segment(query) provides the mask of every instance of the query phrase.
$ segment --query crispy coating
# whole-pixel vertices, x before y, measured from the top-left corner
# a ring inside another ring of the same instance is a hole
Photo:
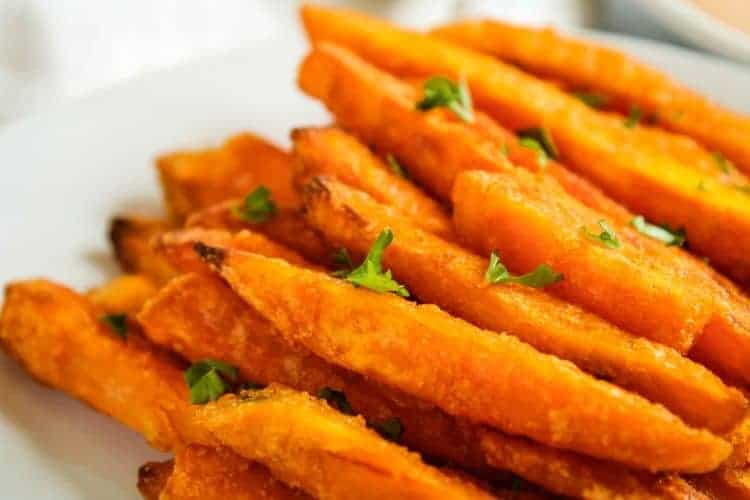
[[[589,376],[567,362],[540,353],[512,336],[482,330],[451,316],[434,306],[419,306],[392,295],[377,294],[312,271],[297,268],[282,261],[230,249],[219,249],[197,244],[196,251],[221,274],[244,299],[263,315],[291,342],[300,343],[324,359],[435,404],[448,413],[484,423],[510,433],[526,435],[541,442],[646,469],[704,472],[715,468],[731,451],[729,444],[706,431],[692,429],[664,408]]]
[[[322,401],[303,393],[273,385],[261,391],[250,391],[238,396],[228,395],[199,409],[196,419],[220,441],[226,443],[237,453],[266,465],[274,475],[286,483],[300,488],[317,498],[358,500],[392,498],[415,499],[491,499],[490,495],[467,483],[447,476],[424,464],[417,455],[383,439],[365,426],[361,417],[349,417],[335,410]]]
[[[265,185],[271,192],[274,199],[281,208],[295,208],[297,197],[292,188],[292,177],[293,171],[290,156],[278,147],[255,135],[244,133],[230,138],[220,148],[197,151],[182,151],[162,156],[157,160],[157,164],[167,209],[173,219],[180,223],[192,212],[232,198],[242,197],[259,185]]]
[[[742,282],[750,280],[750,205],[747,193],[704,176],[702,172],[670,157],[640,146],[630,133],[630,129],[591,109],[576,98],[515,68],[488,56],[473,52],[432,37],[397,29],[391,25],[359,14],[306,5],[303,9],[303,20],[309,36],[315,44],[323,40],[345,45],[372,63],[398,75],[426,76],[442,74],[455,78],[462,76],[469,82],[476,106],[513,129],[543,126],[551,131],[564,162],[632,210],[645,215],[649,220],[686,228],[692,250],[711,259],[712,265]],[[321,88],[331,84],[329,78],[317,83]]]
[[[308,500],[313,498],[303,492],[290,488],[272,476],[267,468],[247,460],[225,447],[213,447],[190,445],[179,450],[175,455],[173,471],[157,500]]]
[[[133,314],[140,310],[141,306],[158,291],[158,286],[148,277],[138,274],[124,274],[113,279],[103,285],[94,288],[87,292],[86,297],[94,306],[106,313],[114,314],[121,313]]]
[[[169,224],[162,220],[136,216],[119,216],[112,219],[110,223],[109,235],[111,244],[116,258],[122,269],[127,273],[142,274],[157,283],[164,283],[173,277],[175,273],[174,269],[160,256],[154,252],[152,244],[154,239],[170,228]]]
[[[691,136],[710,147],[723,152],[745,170],[750,172],[750,149],[746,139],[750,133],[750,119],[712,102],[657,70],[635,60],[619,51],[590,42],[563,36],[550,29],[541,29],[513,25],[497,21],[463,21],[440,27],[431,33],[452,42],[514,62],[535,73],[561,80],[580,89],[597,91],[626,105],[638,105],[644,112],[656,115],[659,125]]]
[[[192,412],[180,365],[170,357],[154,350],[133,331],[123,340],[99,320],[99,314],[84,299],[67,288],[41,280],[14,283],[8,286],[0,324],[0,340],[5,351],[20,362],[31,375],[44,384],[66,392],[142,434],[149,443],[158,449],[167,450],[189,442],[207,442],[205,433],[193,425]]]
[[[515,135],[499,126],[490,118],[477,111],[475,123],[467,124],[455,118],[451,113],[438,108],[425,113],[414,110],[418,95],[413,87],[376,68],[343,48],[321,42],[303,62],[299,69],[298,82],[304,91],[324,102],[342,126],[356,134],[365,142],[374,145],[385,154],[393,154],[403,161],[412,177],[443,201],[449,202],[451,186],[456,175],[465,169],[509,170],[516,164],[535,171],[541,170],[537,153],[520,145]],[[543,171],[557,179],[570,194],[588,205],[624,220],[629,218],[626,210],[604,195],[600,190],[550,159]]]
[[[247,229],[260,233],[302,255],[308,260],[324,266],[330,263],[331,256],[335,251],[306,222],[303,215],[296,209],[282,209],[270,220],[264,223],[252,224],[240,220],[232,214],[232,209],[238,204],[240,200],[230,200],[193,213],[187,220],[185,226],[189,228],[196,227],[200,228],[219,229],[235,232]]]
[[[325,362],[302,347],[287,344],[259,314],[252,309],[217,278],[206,275],[189,274],[172,280],[137,316],[147,336],[156,343],[175,351],[187,359],[196,360],[208,357],[225,360],[238,366],[243,378],[261,383],[278,382],[313,394],[323,387],[331,387],[344,392],[353,409],[372,423],[398,417],[404,428],[400,442],[425,454],[474,470],[492,467],[510,471],[557,494],[594,499],[603,497],[587,496],[586,491],[604,492],[611,497],[632,499],[674,498],[657,492],[658,479],[647,474],[634,472],[617,465],[543,446],[527,440],[502,434],[450,416],[410,396],[364,379],[360,376]]]
[[[453,234],[452,223],[444,208],[428,196],[412,183],[393,172],[365,146],[352,136],[336,127],[295,129],[292,133],[295,156],[299,161],[303,169],[303,175],[320,174],[335,176],[344,182],[364,191],[380,202],[394,207],[406,215],[415,219],[426,230],[448,238]]]
[[[138,477],[137,486],[141,495],[144,500],[160,500],[160,496],[174,469],[174,460],[170,460],[163,462],[149,462],[141,466],[138,471]]]
[[[594,316],[536,289],[517,284],[488,286],[484,277],[487,261],[418,228],[411,221],[389,215],[384,207],[367,196],[333,180],[317,178],[306,189],[304,198],[308,220],[333,243],[347,248],[358,256],[364,255],[383,228],[390,226],[396,237],[384,254],[384,263],[422,302],[435,304],[481,327],[497,331],[507,331],[542,351],[572,361],[582,369],[665,405],[691,425],[708,428],[716,432],[727,432],[744,416],[748,404],[742,393],[723,384],[721,380],[703,367],[683,357],[674,350],[628,334]]]

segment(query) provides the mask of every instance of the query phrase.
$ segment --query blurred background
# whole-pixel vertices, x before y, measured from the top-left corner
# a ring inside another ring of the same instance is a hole
[[[27,114],[85,94],[138,74],[251,44],[257,40],[299,36],[296,20],[296,0],[0,0],[0,125]],[[593,29],[643,37],[705,51],[746,64],[750,61],[750,0],[329,0],[318,3],[342,5],[371,12],[414,27],[424,27],[456,18],[471,16],[491,16],[517,22],[556,26],[566,30]]]

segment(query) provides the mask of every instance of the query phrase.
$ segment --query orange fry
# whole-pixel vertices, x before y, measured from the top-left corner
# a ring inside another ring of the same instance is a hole
[[[160,492],[161,496],[153,497],[158,500],[250,500],[297,500],[312,499],[306,493],[290,488],[273,477],[267,469],[236,454],[226,447],[211,447],[191,445],[179,450],[176,454],[170,476]],[[149,471],[161,474],[161,469],[166,467],[162,464],[149,465]]]
[[[335,176],[342,181],[366,192],[382,203],[390,205],[418,221],[419,225],[429,231],[447,237],[452,234],[452,223],[444,208],[427,196],[412,183],[391,171],[358,140],[336,127],[296,129],[291,133],[294,146],[294,154],[301,164],[306,175],[320,173]],[[391,154],[389,161],[398,162]]]
[[[667,156],[642,147],[634,138],[630,129],[591,109],[577,99],[515,68],[486,55],[479,54],[432,37],[397,29],[387,23],[349,12],[310,6],[303,9],[303,19],[310,38],[315,42],[328,41],[344,45],[376,65],[401,76],[445,75],[455,79],[466,78],[478,108],[514,129],[543,126],[549,130],[565,163],[604,189],[606,193],[652,221],[686,229],[692,250],[711,259],[713,265],[738,280],[750,282],[750,205],[746,186],[729,186]]]
[[[169,280],[174,275],[174,271],[167,262],[153,251],[152,241],[171,227],[162,220],[136,216],[120,216],[113,219],[110,224],[109,235],[116,259],[124,271],[130,273],[142,274],[157,283],[162,283]]]
[[[291,182],[293,171],[290,157],[287,153],[263,139],[254,135],[246,133],[233,136],[221,148],[198,151],[177,152],[160,157],[157,163],[168,211],[174,220],[181,222],[192,212],[229,199],[243,196],[259,185],[264,185],[271,191],[275,201],[283,208],[294,208],[297,201]]]
[[[582,369],[642,395],[652,401],[661,403],[692,425],[723,433],[731,429],[744,415],[748,404],[742,393],[723,384],[715,375],[671,349],[621,331],[597,317],[556,299],[541,291],[518,284],[489,286],[484,277],[488,261],[420,229],[409,220],[388,215],[384,207],[362,193],[330,179],[315,178],[308,186],[304,196],[308,220],[333,243],[347,248],[357,256],[364,256],[383,228],[390,227],[397,236],[384,254],[384,263],[423,303],[433,303],[481,327],[496,331],[506,331],[542,351],[572,361]]]
[[[151,279],[139,274],[126,274],[117,277],[103,285],[92,289],[86,295],[87,299],[95,306],[106,313],[112,313],[116,314],[123,313],[131,314],[136,313],[147,300],[157,293],[158,288]]]
[[[395,296],[372,293],[314,271],[297,268],[284,262],[249,253],[197,244],[196,251],[230,283],[235,290],[279,330],[290,342],[299,343],[326,360],[389,385],[431,403],[456,416],[462,416],[513,433],[527,435],[541,442],[646,469],[703,472],[714,469],[730,453],[729,444],[707,432],[690,428],[664,408],[587,375],[570,364],[537,351],[513,337],[482,330],[449,315],[434,306],[418,306]]]
[[[750,132],[750,121],[747,117],[716,104],[679,83],[657,70],[639,62],[616,50],[587,41],[579,40],[558,34],[552,30],[518,26],[496,21],[464,21],[434,29],[433,34],[446,40],[516,63],[535,73],[560,80],[580,89],[594,91],[628,106],[637,106],[645,112],[655,116],[659,125],[691,136],[710,147],[723,152],[745,170],[750,173],[750,148],[746,142]]]

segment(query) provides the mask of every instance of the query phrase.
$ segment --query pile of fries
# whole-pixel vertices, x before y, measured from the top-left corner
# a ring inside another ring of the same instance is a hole
[[[44,279],[8,284],[0,325],[1,346],[40,382],[66,392],[141,433],[155,448],[174,452],[174,461],[143,465],[137,484],[145,499],[463,499],[568,497],[590,499],[750,499],[750,422],[746,392],[750,372],[750,258],[750,120],[719,107],[619,53],[544,31],[485,21],[453,24],[428,34],[411,32],[356,13],[307,5],[301,14],[312,48],[297,70],[300,89],[329,108],[335,126],[294,129],[290,152],[249,134],[236,135],[218,149],[167,154],[156,161],[168,216],[159,220],[132,215],[117,216],[110,227],[114,252],[126,274],[83,295]]]

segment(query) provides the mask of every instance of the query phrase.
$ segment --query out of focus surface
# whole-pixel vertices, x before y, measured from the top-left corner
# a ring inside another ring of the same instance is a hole
[[[112,0],[0,0],[0,124],[141,73],[263,41],[299,36],[295,22],[295,12],[300,0],[224,0],[219,3],[202,0],[131,0],[127,2]],[[715,41],[717,25],[704,26],[694,11],[713,8],[732,23],[747,27],[750,17],[750,3],[733,0],[332,0],[319,2],[346,5],[394,19],[403,24],[421,27],[465,16],[492,16],[519,22],[556,25],[565,28],[587,28],[635,35],[696,47],[708,47],[737,58],[743,55],[740,50],[727,50],[728,40]],[[691,29],[689,21],[700,25],[701,29]]]

